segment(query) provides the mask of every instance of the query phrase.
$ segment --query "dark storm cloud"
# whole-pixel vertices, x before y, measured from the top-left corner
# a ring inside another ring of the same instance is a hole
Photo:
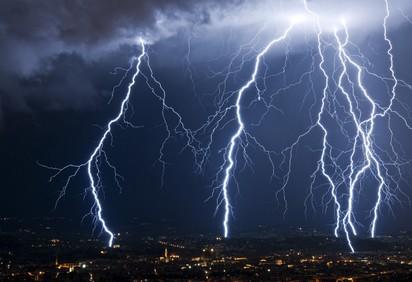
[[[255,17],[262,22],[262,18],[280,18],[281,10],[287,14],[289,10],[296,11],[297,7],[302,10],[302,1],[271,1],[267,0],[253,1],[232,0],[226,1],[210,0],[104,0],[6,0],[0,2],[0,70],[10,72],[27,75],[37,68],[44,58],[64,52],[76,52],[88,57],[96,57],[104,51],[113,50],[123,43],[129,43],[141,35],[150,40],[154,40],[172,35],[180,28],[187,27],[192,23],[200,23],[207,24],[212,16],[214,21],[225,21],[225,17],[215,15],[221,13],[239,24]],[[374,24],[373,14],[381,21],[382,3],[374,0],[357,1],[351,0],[342,5],[341,1],[327,1],[319,0],[310,2],[318,12],[326,11],[329,15],[331,10],[343,11],[345,6],[351,15],[356,11],[362,11],[362,15],[356,18],[367,18],[369,23]],[[410,6],[407,0],[398,0],[393,2],[394,10],[400,7]],[[243,10],[237,10],[232,8],[242,6],[241,2],[245,3]],[[224,11],[234,11],[231,15]],[[364,29],[365,23],[361,23]]]
[[[154,0],[150,1],[134,0],[115,1],[111,0],[92,0],[88,1],[76,0],[58,0],[54,1],[46,0],[35,1],[25,0],[1,1],[0,6],[0,14],[1,68],[20,72],[24,74],[30,73],[40,60],[46,56],[66,51],[73,51],[83,53],[96,53],[96,51],[114,47],[121,42],[135,38],[140,35],[148,33],[153,37],[165,35],[171,32],[181,24],[189,21],[198,22],[207,22],[209,9],[220,1]],[[228,5],[228,0],[224,4],[218,4],[222,6]]]
[[[83,97],[86,101],[100,92],[93,75],[102,71],[100,62],[113,53],[119,52],[120,46],[126,45],[131,46],[136,45],[136,40],[140,35],[152,42],[172,36],[181,29],[187,29],[193,26],[205,26],[213,30],[204,31],[202,36],[208,37],[223,26],[240,26],[255,22],[262,23],[265,19],[274,21],[272,26],[279,27],[279,21],[285,20],[298,10],[302,12],[302,1],[277,0],[246,1],[240,0],[125,0],[119,1],[109,0],[5,0],[0,2],[0,113],[2,107],[24,110],[31,108],[27,105],[27,97],[38,97],[47,105],[49,101],[54,108],[60,103],[69,106],[90,105],[76,100]],[[383,1],[378,5],[376,0],[354,1],[345,1],[345,6],[350,13],[357,11],[362,14],[359,18],[364,19],[360,25],[364,34],[369,34],[369,29],[378,25],[382,19]],[[342,1],[310,1],[315,10],[337,17],[327,9],[324,3],[328,3],[332,10],[341,10]],[[412,6],[410,0],[398,0],[393,2],[393,10]],[[112,67],[120,65],[116,60],[108,64]],[[403,21],[402,17],[395,15],[391,21],[393,25],[394,18]],[[205,41],[209,47],[213,43],[207,37]],[[68,66],[68,60],[72,60],[72,64]]]
[[[96,88],[91,81],[86,79],[86,70],[89,70],[94,61],[98,61],[109,52],[117,52],[120,45],[134,43],[138,36],[143,36],[152,41],[172,35],[180,28],[189,25],[187,23],[208,24],[210,10],[217,6],[221,9],[233,1],[217,1],[153,0],[149,1],[133,0],[116,1],[112,0],[40,0],[36,1],[26,0],[7,0],[0,3],[0,104],[6,104],[8,108],[28,109],[25,97],[44,96],[41,98],[49,98],[52,103],[69,94],[74,98],[83,94],[91,96],[97,92]],[[68,68],[68,57],[73,59]],[[65,67],[68,75],[63,75]]]

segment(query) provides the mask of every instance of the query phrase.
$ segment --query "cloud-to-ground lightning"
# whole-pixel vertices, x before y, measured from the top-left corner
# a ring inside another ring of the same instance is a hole
[[[90,214],[94,216],[95,222],[100,224],[103,231],[109,236],[108,246],[111,247],[115,238],[114,234],[109,228],[103,216],[103,208],[99,196],[99,192],[103,187],[100,168],[101,164],[104,163],[113,170],[116,183],[120,188],[120,180],[124,179],[118,172],[115,166],[110,162],[104,147],[107,140],[113,141],[112,130],[114,125],[121,124],[134,128],[139,128],[126,119],[126,115],[133,89],[139,76],[143,78],[146,85],[155,98],[161,103],[161,114],[164,127],[166,131],[166,135],[161,143],[158,161],[161,166],[161,185],[164,184],[165,171],[167,163],[164,158],[166,147],[172,136],[177,136],[182,137],[185,143],[185,148],[192,150],[196,155],[196,149],[194,145],[196,141],[191,130],[186,127],[181,116],[175,108],[167,103],[167,98],[166,91],[161,82],[157,79],[151,66],[146,44],[144,40],[140,39],[141,52],[138,57],[132,58],[130,67],[125,72],[119,83],[113,87],[112,94],[110,101],[112,101],[115,90],[120,87],[133,70],[134,70],[131,80],[128,84],[126,94],[122,100],[117,115],[107,123],[105,130],[97,145],[94,149],[87,162],[78,165],[70,164],[62,168],[57,168],[41,164],[40,165],[46,168],[57,171],[49,180],[52,181],[67,170],[74,169],[73,173],[69,175],[64,185],[56,202],[56,205],[66,193],[66,191],[72,179],[76,176],[82,168],[86,168],[89,182],[89,188],[93,197],[94,204],[91,209]],[[148,69],[146,75],[144,68]],[[166,114],[170,115],[169,119]]]
[[[100,159],[103,157],[106,162],[114,169],[117,177],[118,175],[114,166],[109,163],[107,157],[106,153],[104,150],[104,145],[108,138],[110,138],[112,133],[112,127],[124,117],[129,102],[133,87],[139,74],[143,58],[146,54],[145,44],[143,40],[140,40],[141,49],[141,53],[138,57],[136,67],[131,81],[128,85],[127,92],[121,103],[120,108],[116,116],[108,122],[105,130],[97,145],[94,149],[87,162],[77,165],[70,164],[62,168],[53,168],[51,169],[58,170],[56,174],[52,176],[51,180],[52,180],[67,169],[75,168],[74,173],[69,176],[65,185],[62,190],[62,193],[60,197],[64,194],[72,178],[76,176],[82,167],[86,167],[89,180],[89,187],[93,197],[94,203],[91,209],[91,213],[101,226],[103,231],[109,236],[108,245],[111,248],[114,238],[114,234],[109,228],[103,216],[103,208],[99,196],[99,192],[101,188],[101,182],[99,164]],[[46,166],[47,168],[52,168],[50,167]]]
[[[289,33],[296,23],[294,20],[292,23],[281,36],[273,40],[258,54],[256,58],[253,72],[249,81],[247,81],[245,85],[242,86],[238,92],[235,105],[234,107],[236,112],[236,119],[238,124],[238,128],[234,135],[231,137],[230,142],[226,150],[226,158],[224,172],[224,178],[221,187],[223,192],[224,208],[224,217],[223,222],[224,236],[226,239],[229,235],[229,225],[228,227],[231,206],[230,201],[228,189],[230,179],[232,175],[232,171],[235,164],[234,156],[235,152],[235,148],[237,144],[239,137],[243,134],[244,126],[241,113],[241,103],[242,97],[245,91],[254,84],[257,88],[256,81],[256,77],[260,68],[262,57],[277,43],[283,41],[287,37]]]
[[[229,221],[232,210],[229,187],[231,180],[233,185],[238,185],[234,174],[237,164],[237,156],[240,151],[246,164],[250,159],[245,149],[252,142],[267,155],[274,170],[275,162],[271,155],[276,153],[268,149],[246,129],[246,123],[242,117],[242,99],[246,90],[254,86],[257,92],[257,98],[252,103],[263,103],[267,110],[280,110],[273,102],[273,96],[299,85],[308,80],[310,85],[323,85],[321,93],[312,93],[319,96],[319,107],[311,125],[299,135],[292,144],[281,152],[282,160],[279,165],[281,169],[286,165],[286,172],[283,176],[281,186],[277,193],[283,195],[285,213],[287,208],[286,188],[291,177],[294,152],[303,140],[318,129],[322,133],[320,155],[316,171],[312,175],[313,180],[307,200],[313,196],[314,186],[319,174],[327,182],[329,198],[326,193],[322,197],[322,204],[326,207],[333,202],[335,217],[334,235],[338,238],[342,231],[351,251],[356,252],[351,238],[358,235],[359,223],[356,218],[355,209],[356,196],[366,189],[371,190],[373,186],[363,187],[368,179],[375,180],[376,196],[371,212],[369,232],[371,237],[375,238],[380,206],[385,202],[390,206],[390,201],[400,201],[395,192],[400,192],[399,182],[402,178],[401,167],[409,162],[401,158],[396,150],[393,130],[391,126],[391,118],[397,117],[410,129],[409,121],[393,108],[397,101],[396,93],[401,81],[396,77],[392,42],[389,38],[387,25],[390,14],[390,8],[387,0],[383,0],[385,15],[383,19],[383,28],[384,40],[388,47],[387,52],[389,77],[375,73],[369,69],[369,60],[350,39],[350,32],[344,15],[340,18],[334,19],[334,27],[324,25],[322,15],[312,10],[307,1],[302,0],[307,16],[297,18],[312,19],[314,23],[316,48],[319,60],[312,53],[312,64],[317,64],[324,81],[313,81],[314,68],[302,74],[299,80],[276,90],[268,101],[262,96],[267,89],[266,82],[263,83],[265,89],[259,88],[258,74],[263,64],[263,58],[273,45],[285,39],[296,22],[289,26],[281,37],[271,40],[254,59],[254,68],[249,80],[238,91],[228,91],[226,87],[229,76],[241,70],[250,54],[241,55],[237,53],[231,61],[228,68],[222,73],[224,80],[219,86],[221,96],[218,102],[218,109],[214,115],[209,116],[207,123],[201,128],[205,132],[209,129],[210,139],[203,151],[207,154],[216,131],[234,120],[237,126],[226,147],[222,149],[224,158],[214,181],[216,189],[220,191],[218,198],[218,208],[223,206],[224,210],[223,223],[223,236],[229,237]],[[387,104],[377,97],[376,90],[368,90],[366,76],[374,78],[389,89],[387,93],[378,93],[389,96]],[[376,127],[379,122],[386,123],[391,137],[386,149],[376,141]],[[346,149],[341,149],[331,144],[333,131],[328,121],[333,120],[346,143]],[[229,113],[235,111],[235,117],[227,121]],[[286,62],[280,74],[287,75]],[[239,67],[234,67],[234,61],[240,59]],[[259,79],[265,80],[269,76],[265,73]],[[410,84],[401,82],[406,88]],[[327,49],[335,55],[327,54]],[[265,112],[260,121],[266,116]],[[395,171],[392,175],[391,169]]]
[[[336,208],[336,217],[335,236],[338,237],[340,228],[342,227],[350,249],[355,252],[351,239],[352,235],[357,235],[356,221],[354,213],[354,193],[368,171],[377,182],[377,196],[372,212],[372,220],[370,226],[370,234],[373,239],[376,235],[376,227],[379,210],[385,193],[388,198],[395,196],[390,192],[386,178],[393,179],[388,173],[388,165],[379,154],[375,141],[374,134],[378,117],[386,118],[393,110],[393,106],[396,99],[396,90],[399,83],[394,70],[394,58],[392,53],[393,47],[392,43],[388,36],[387,23],[390,13],[388,0],[384,0],[385,8],[385,16],[383,20],[384,39],[388,46],[387,54],[389,59],[389,70],[391,75],[392,84],[388,106],[382,106],[371,94],[365,85],[365,72],[369,73],[366,67],[352,58],[347,49],[350,38],[346,20],[342,15],[333,30],[340,73],[337,80],[333,77],[334,73],[328,74],[323,67],[325,60],[322,49],[322,37],[323,33],[319,15],[312,11],[305,0],[304,5],[307,12],[316,19],[318,49],[321,60],[319,67],[325,78],[325,86],[317,123],[324,133],[322,152],[318,169],[327,180],[331,188],[331,192]],[[333,159],[328,150],[328,131],[322,123],[321,116],[325,109],[325,101],[329,86],[331,79],[337,87],[337,91],[341,93],[347,102],[347,108],[346,113],[350,118],[355,129],[355,133],[353,137],[348,136],[348,141],[352,143],[351,148],[346,152],[341,153],[350,155],[350,162],[346,168],[340,172],[339,177],[328,174],[325,169],[325,155],[329,154],[329,158]],[[347,188],[347,205],[341,203],[342,196],[337,195],[337,188],[344,183]],[[396,159],[391,165],[395,166],[400,174],[399,168],[401,165],[398,154],[395,150],[391,140],[390,146]],[[367,102],[369,110],[362,109],[363,100]],[[297,142],[312,130],[312,127],[298,138]],[[354,79],[351,78],[350,67],[354,69]],[[384,82],[384,77],[374,74],[377,78]],[[399,117],[407,124],[406,120],[396,112]],[[389,130],[392,136],[393,132],[389,124]],[[294,143],[290,150],[298,143]],[[347,207],[342,211],[342,206]],[[362,58],[362,54],[357,54]]]
[[[398,85],[398,80],[396,76],[394,64],[393,47],[392,41],[388,38],[388,20],[390,16],[390,9],[389,5],[388,0],[384,0],[385,4],[385,15],[383,23],[384,34],[384,38],[388,45],[387,55],[388,55],[390,63],[390,67],[389,67],[392,79],[393,79],[393,85],[391,89],[391,94],[390,103],[382,113],[377,114],[384,118],[392,109],[392,107],[396,98],[396,93]],[[379,208],[381,204],[382,198],[382,190],[385,184],[381,175],[379,168],[377,168],[379,176],[382,181],[379,187],[378,192],[378,198],[374,207],[373,212],[373,220],[371,224],[370,230],[372,238],[374,238],[376,233],[376,226],[378,218],[378,214]]]
[[[310,14],[314,16],[316,21],[316,27],[317,31],[316,35],[317,39],[317,46],[319,55],[321,59],[319,65],[319,69],[320,69],[325,80],[325,84],[323,88],[322,96],[321,101],[321,106],[316,123],[321,129],[323,133],[322,151],[318,166],[318,170],[320,169],[323,176],[327,179],[328,183],[331,187],[331,192],[336,208],[336,225],[334,231],[335,236],[338,236],[338,232],[340,227],[341,205],[338,199],[336,187],[331,175],[330,176],[326,170],[325,159],[327,153],[328,141],[328,131],[322,123],[322,114],[324,113],[326,100],[327,98],[330,79],[328,74],[324,67],[325,61],[325,57],[323,53],[322,46],[322,34],[323,32],[319,16],[315,14],[310,10],[306,1],[304,1],[304,5],[306,10]],[[307,134],[308,131],[304,133]]]
[[[343,24],[345,36],[344,42],[340,39],[337,28],[334,33],[338,45],[339,59],[342,65],[342,71],[339,79],[338,86],[340,90],[346,97],[349,105],[349,110],[356,128],[356,135],[351,156],[349,180],[349,188],[348,205],[347,210],[343,218],[343,223],[346,236],[349,245],[352,251],[354,251],[350,238],[348,227],[349,226],[351,231],[354,235],[358,235],[353,220],[354,215],[353,213],[354,189],[359,182],[363,174],[374,166],[376,170],[376,176],[379,180],[378,194],[380,195],[380,192],[385,183],[381,173],[380,163],[375,155],[373,147],[372,135],[375,127],[376,103],[369,94],[362,82],[363,76],[362,67],[352,60],[345,50],[349,37],[347,28],[343,19],[341,24]],[[347,70],[346,63],[348,63],[356,68],[357,74],[356,83],[364,97],[371,105],[370,113],[368,118],[360,122],[354,111],[354,107],[349,94],[345,89],[342,83],[344,76],[349,77]],[[357,150],[357,141],[360,140],[364,158],[363,164],[358,169],[354,163],[354,157]],[[380,197],[379,195],[377,202],[380,203]]]

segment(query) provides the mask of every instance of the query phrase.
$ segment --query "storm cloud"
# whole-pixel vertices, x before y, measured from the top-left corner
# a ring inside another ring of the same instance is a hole
[[[274,21],[275,30],[280,20],[284,22],[291,13],[303,12],[302,1],[254,1],[234,0],[226,1],[210,0],[204,1],[172,0],[126,0],[122,1],[106,0],[57,0],[53,1],[45,0],[32,1],[28,0],[7,0],[0,3],[0,106],[28,110],[27,97],[48,100],[53,105],[64,104],[77,106],[90,104],[86,102],[99,92],[92,77],[87,77],[87,71],[94,67],[100,67],[95,62],[106,61],[105,57],[120,50],[121,46],[129,46],[136,45],[136,39],[141,36],[150,42],[155,42],[172,36],[182,29],[189,29],[193,26],[217,30],[223,26],[238,26]],[[341,1],[321,1],[309,1],[317,12],[336,16],[337,12],[362,14],[363,22],[359,24],[365,34],[377,26],[383,15],[383,1],[346,1],[344,6]],[[408,19],[398,13],[401,7],[406,14],[410,11],[411,4],[406,0],[397,0],[392,3],[395,15],[390,23],[395,27]],[[84,102],[80,103],[76,98],[86,97]],[[205,36],[212,33],[204,32]],[[112,62],[114,68],[116,63]]]
[[[155,37],[166,36],[170,34],[182,24],[189,21],[203,22],[207,21],[207,12],[215,3],[208,1],[203,2],[178,0],[172,1],[163,0],[147,1],[138,1],[128,0],[119,2],[110,0],[99,1],[95,0],[87,1],[78,0],[72,1],[63,0],[51,1],[43,0],[37,1],[20,0],[16,1],[2,1],[0,12],[1,68],[26,74],[30,73],[37,65],[42,58],[58,53],[72,51],[94,56],[100,51],[118,47],[118,45],[124,43],[146,34]]]
[[[146,40],[153,41],[173,35],[178,29],[188,25],[187,23],[206,24],[211,10],[222,10],[229,5],[235,5],[237,2],[201,1],[170,0],[138,1],[132,0],[120,1],[106,0],[76,1],[60,0],[54,1],[42,0],[38,1],[19,0],[15,1],[1,1],[0,9],[0,104],[12,109],[29,110],[25,97],[34,97],[47,98],[54,102],[61,98],[65,101],[70,100],[64,96],[70,94],[75,105],[79,104],[74,98],[87,93],[86,98],[92,96],[97,92],[91,79],[87,79],[85,75],[95,61],[99,61],[110,52],[118,51],[122,45],[135,45],[138,36],[144,36]],[[66,70],[68,75],[62,75]],[[60,91],[56,85],[60,85]]]

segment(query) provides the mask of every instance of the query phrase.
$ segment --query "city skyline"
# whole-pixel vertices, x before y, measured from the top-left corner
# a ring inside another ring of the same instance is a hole
[[[369,2],[326,5],[320,1],[262,2],[251,11],[252,2],[208,1],[201,3],[186,3],[179,1],[127,2],[115,8],[110,1],[91,6],[74,3],[59,5],[45,1],[39,8],[23,1],[3,4],[2,39],[1,90],[2,122],[0,133],[4,195],[1,199],[0,210],[4,217],[26,218],[60,216],[88,224],[93,236],[111,245],[115,242],[116,228],[136,217],[143,222],[171,222],[193,232],[206,229],[223,237],[260,226],[310,226],[346,238],[351,251],[351,239],[359,234],[361,238],[379,236],[412,229],[409,214],[411,139],[408,107],[412,103],[409,47],[412,43],[411,4],[402,0]],[[79,8],[82,12],[80,24],[74,18]],[[369,9],[371,14],[362,18],[361,14]]]

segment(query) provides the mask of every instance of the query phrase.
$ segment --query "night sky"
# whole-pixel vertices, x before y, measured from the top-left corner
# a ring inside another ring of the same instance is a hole
[[[299,0],[291,4],[287,1],[132,1],[93,0],[89,1],[39,1],[12,0],[0,2],[0,134],[1,180],[0,215],[23,218],[63,216],[80,223],[92,204],[90,194],[85,194],[87,175],[83,169],[71,183],[64,198],[54,207],[67,173],[49,184],[49,178],[53,173],[37,163],[58,167],[85,162],[101,136],[105,123],[115,115],[126,90],[128,80],[115,90],[113,101],[109,104],[112,89],[120,80],[132,57],[139,54],[140,48],[137,39],[142,36],[149,42],[148,51],[154,72],[167,91],[167,102],[179,112],[188,128],[198,129],[216,109],[219,83],[224,79],[223,73],[241,46],[249,43],[257,35],[253,47],[243,49],[246,64],[228,81],[228,89],[235,91],[249,78],[256,53],[286,26],[282,20],[290,9],[301,9]],[[173,137],[167,145],[165,183],[161,185],[161,166],[158,161],[161,144],[166,134],[161,115],[161,103],[151,93],[140,75],[132,92],[127,120],[143,127],[137,129],[115,125],[113,132],[113,144],[105,143],[106,152],[124,179],[121,190],[117,186],[108,167],[103,169],[104,191],[101,195],[107,221],[114,230],[132,222],[167,223],[176,227],[193,232],[206,231],[221,233],[222,209],[215,214],[216,197],[207,201],[213,190],[212,183],[222,162],[222,151],[236,127],[231,122],[217,133],[208,162],[202,172],[196,171],[192,152],[184,147],[183,138]],[[321,141],[320,131],[314,130],[294,152],[294,162],[290,182],[287,187],[288,210],[283,218],[284,204],[276,201],[276,194],[281,184],[280,178],[271,178],[271,166],[264,154],[252,145],[248,150],[252,164],[244,166],[241,157],[236,172],[238,186],[230,185],[234,216],[231,220],[233,232],[253,230],[259,225],[317,227],[331,233],[334,221],[332,208],[323,211],[318,205],[305,216],[304,201],[308,194],[312,173],[316,168]],[[316,117],[322,83],[316,63],[313,79],[317,84],[313,93],[306,95],[309,85],[308,80],[277,95],[273,102],[281,111],[272,111],[259,128],[254,126],[265,109],[259,104],[244,110],[244,117],[248,127],[267,147],[277,152],[288,146],[308,127],[310,118]],[[271,74],[278,73],[288,53],[287,74],[271,80],[267,86],[272,92],[298,80],[301,74],[310,70],[316,44],[313,32],[300,28],[286,42],[270,52],[265,61]],[[353,41],[371,61],[371,68],[382,75],[388,75],[386,51],[387,47],[382,35],[383,1],[360,1],[365,16],[350,29]],[[392,1],[393,15],[389,21],[389,35],[394,45],[395,65],[398,77],[407,82],[412,82],[412,9],[408,1]],[[398,191],[399,201],[392,201],[392,210],[383,204],[378,230],[380,234],[412,229],[411,209],[406,195],[412,196],[410,185],[412,164],[402,166],[404,178],[399,184],[404,194]],[[393,119],[392,124],[403,160],[412,160],[412,135],[399,120]],[[364,180],[358,201],[366,208],[357,210],[363,223],[368,222],[367,212],[374,197],[374,181]],[[402,112],[408,120],[412,120],[412,91],[403,86],[398,91]],[[388,133],[383,124],[377,124],[376,140],[385,140]],[[383,87],[371,80],[368,86],[372,92],[379,92]],[[347,10],[362,14],[356,6],[357,1],[349,1]],[[324,2],[313,0],[319,10]],[[244,105],[250,104],[251,98],[245,98]],[[257,95],[252,90],[247,95]]]

